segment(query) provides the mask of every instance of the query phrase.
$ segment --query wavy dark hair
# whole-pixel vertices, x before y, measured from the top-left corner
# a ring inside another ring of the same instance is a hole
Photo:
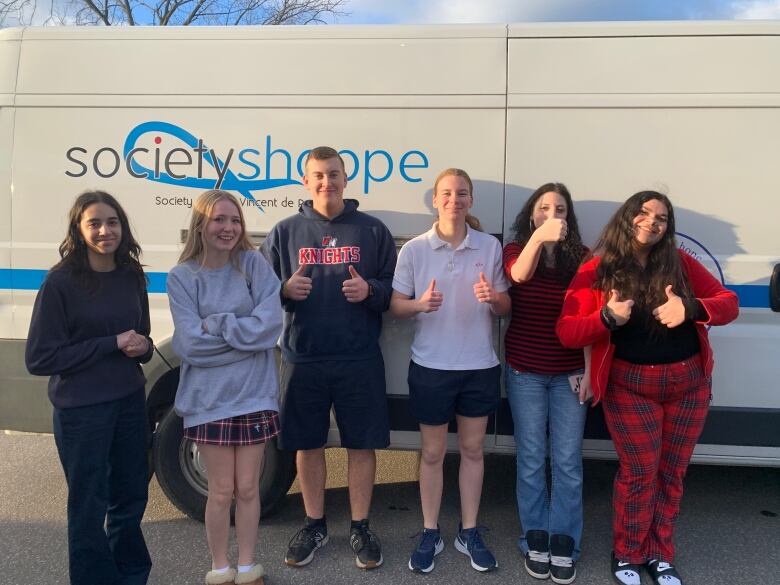
[[[655,191],[642,191],[633,195],[616,211],[603,230],[595,250],[601,255],[594,287],[607,293],[613,289],[617,290],[623,299],[633,299],[636,305],[648,309],[652,309],[666,302],[665,287],[671,284],[676,295],[690,298],[692,294],[677,249],[675,219],[672,203],[666,195]],[[667,207],[667,229],[660,241],[653,246],[648,255],[646,266],[641,264],[636,253],[634,220],[640,213],[644,204],[655,199]]]
[[[96,190],[85,192],[78,196],[69,212],[67,234],[59,247],[60,261],[50,270],[67,270],[71,272],[78,283],[88,292],[94,294],[99,288],[99,281],[89,264],[87,248],[80,230],[80,223],[82,215],[87,208],[96,203],[103,203],[114,209],[121,226],[121,235],[120,242],[114,254],[116,266],[134,272],[141,290],[147,286],[147,279],[139,259],[142,251],[132,234],[126,213],[116,199],[107,192]]]
[[[550,182],[539,187],[528,199],[516,217],[511,227],[511,231],[515,242],[525,247],[536,227],[533,222],[533,214],[536,203],[546,193],[553,192],[563,197],[566,203],[567,209],[566,223],[568,228],[566,238],[555,246],[554,255],[554,270],[547,267],[547,252],[543,247],[535,274],[546,271],[551,272],[563,285],[569,283],[587,254],[587,249],[582,242],[577,220],[570,193],[564,183]]]

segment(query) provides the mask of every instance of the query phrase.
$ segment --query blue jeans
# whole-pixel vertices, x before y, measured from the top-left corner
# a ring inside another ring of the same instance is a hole
[[[53,418],[55,440],[68,487],[67,515],[70,582],[74,585],[145,585],[152,566],[140,525],[148,497],[148,474],[147,441],[149,430],[146,420],[144,390],[140,390],[124,398],[95,405],[64,409],[55,408]]]
[[[582,490],[582,443],[587,405],[580,405],[578,396],[571,389],[568,377],[579,372],[557,375],[542,375],[516,371],[507,365],[506,374],[506,390],[513,417],[517,459],[517,476],[516,494],[521,525],[523,531],[517,545],[524,554],[528,551],[525,533],[530,530],[544,530],[550,535],[561,534],[572,537],[575,543],[573,559],[579,558],[583,521]],[[546,474],[547,431],[549,425],[552,487],[548,494]]]

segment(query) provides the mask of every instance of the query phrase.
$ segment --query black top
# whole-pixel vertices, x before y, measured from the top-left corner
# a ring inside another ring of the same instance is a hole
[[[687,298],[684,302],[686,309],[686,319],[680,326],[669,328],[656,321],[650,310],[634,306],[629,321],[611,333],[611,342],[616,346],[614,357],[634,364],[649,365],[674,363],[687,359],[700,352],[700,344],[694,320],[706,320],[706,312],[700,302]]]
[[[145,379],[139,364],[151,360],[153,348],[151,338],[147,354],[134,358],[129,358],[117,348],[117,335],[131,329],[148,337],[150,330],[150,323],[147,292],[139,286],[136,275],[128,269],[120,268],[110,272],[95,272],[100,284],[96,292],[90,295],[81,287],[68,270],[62,269],[49,272],[38,293],[34,306],[26,348],[25,360],[28,369],[32,374],[50,376],[48,392],[51,401],[58,409],[91,405],[122,398],[144,386]]]
[[[396,260],[395,243],[388,229],[380,220],[358,211],[358,201],[345,198],[343,212],[331,220],[314,210],[311,201],[306,201],[300,208],[298,214],[280,221],[272,230],[261,248],[280,280],[284,282],[303,264],[307,264],[306,275],[313,280],[310,297],[302,301],[282,300],[285,315],[281,347],[284,359],[291,363],[324,360],[357,360],[372,357],[380,353],[378,340],[381,332],[382,314],[389,306]],[[342,291],[343,282],[350,278],[350,264],[373,289],[373,294],[360,303],[348,303]]]

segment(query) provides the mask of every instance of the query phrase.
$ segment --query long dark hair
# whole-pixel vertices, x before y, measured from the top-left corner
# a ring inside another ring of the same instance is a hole
[[[99,289],[99,280],[90,266],[88,259],[87,246],[81,234],[80,223],[82,215],[87,208],[96,203],[103,203],[114,209],[121,226],[121,239],[114,256],[117,268],[127,269],[134,273],[141,289],[146,288],[147,280],[140,262],[141,249],[131,232],[127,215],[114,197],[105,191],[87,191],[78,196],[69,211],[66,237],[59,246],[59,252],[61,259],[51,270],[68,270],[85,290],[91,294]]]
[[[675,293],[682,297],[691,297],[690,287],[679,256],[675,234],[675,218],[672,203],[666,195],[655,191],[642,191],[633,195],[616,211],[603,230],[596,248],[601,257],[594,286],[608,294],[611,289],[619,291],[622,299],[633,299],[638,306],[651,309],[667,302],[665,287],[671,284]],[[652,200],[657,200],[667,207],[667,229],[660,241],[653,246],[648,255],[646,266],[641,264],[636,253],[634,220],[640,213],[644,204]]]
[[[554,253],[554,259],[555,267],[552,273],[562,284],[568,284],[586,255],[587,250],[582,241],[570,193],[563,183],[551,182],[540,186],[528,199],[516,217],[511,229],[515,243],[525,246],[536,228],[533,222],[533,214],[536,203],[546,193],[553,192],[563,197],[566,203],[567,209],[566,223],[568,228],[566,238],[555,246]],[[546,260],[547,252],[543,247],[535,274],[551,270],[547,267]]]

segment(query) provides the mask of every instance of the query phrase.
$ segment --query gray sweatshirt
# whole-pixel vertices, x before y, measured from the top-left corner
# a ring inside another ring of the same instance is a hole
[[[279,388],[274,350],[282,329],[282,312],[279,293],[280,283],[265,258],[256,251],[242,251],[239,256],[240,272],[230,263],[220,269],[206,269],[194,260],[175,266],[168,275],[167,286],[170,307],[175,327],[172,346],[182,361],[178,388],[175,401],[175,410],[184,420],[184,428],[263,410],[279,411]]]

